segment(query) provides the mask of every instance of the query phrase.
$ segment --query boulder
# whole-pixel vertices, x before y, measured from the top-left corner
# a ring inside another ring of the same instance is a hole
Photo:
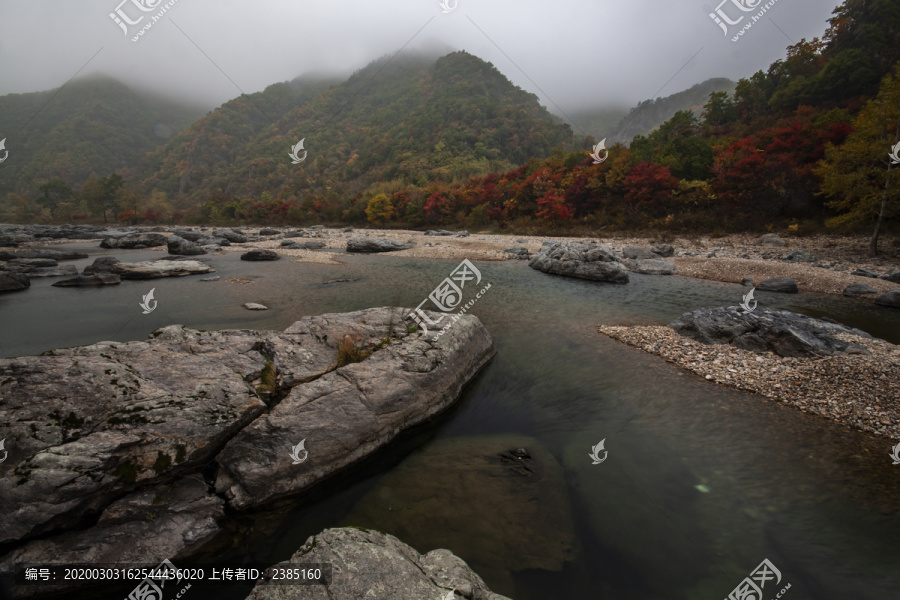
[[[852,283],[843,290],[843,296],[848,297],[858,297],[869,294],[876,294],[877,290],[869,285],[861,283]]]
[[[108,237],[101,242],[100,247],[110,249],[131,249],[157,247],[166,245],[169,237],[161,233],[134,233],[119,237]]]
[[[470,233],[466,230],[463,230],[459,232],[454,236],[460,238],[469,237]]]
[[[755,245],[766,246],[785,246],[786,244],[778,235],[773,233],[761,235],[754,243]]]
[[[268,307],[264,305],[256,303],[252,303],[248,302],[243,305],[244,309],[258,311],[264,310],[268,310]]]
[[[721,307],[710,309],[701,309],[684,314],[667,326],[680,334],[707,344],[727,344],[746,350],[757,352],[769,351],[784,357],[825,356],[839,354],[869,354],[862,346],[840,340],[835,334],[848,333],[867,338],[872,337],[865,332],[836,323],[791,312],[761,308],[748,312],[738,307]]]
[[[754,278],[750,276],[742,278],[741,284],[745,286],[749,286],[753,285]]]
[[[410,244],[399,241],[385,239],[363,238],[352,238],[348,240],[346,250],[350,252],[368,253],[397,251],[411,248]]]
[[[271,236],[280,234],[281,232],[280,230],[272,228],[263,228],[259,230],[259,235],[264,236]]]
[[[200,246],[206,247],[211,246],[230,246],[231,242],[227,239],[223,237],[217,237],[209,238],[203,237],[195,243]]]
[[[213,237],[223,238],[232,243],[246,243],[249,239],[242,233],[233,229],[217,229],[213,231]]]
[[[204,282],[213,282],[218,281],[222,278],[219,276],[212,276],[210,277],[205,277],[200,279],[199,281]]]
[[[198,245],[178,236],[172,235],[167,243],[167,252],[172,255],[185,256],[203,255],[207,253],[207,251]]]
[[[859,268],[850,272],[851,275],[853,275],[871,278],[878,278],[880,277],[879,273],[868,269],[863,268]]]
[[[529,266],[542,272],[602,282],[625,283],[629,281],[628,270],[617,255],[606,245],[593,242],[564,242],[546,241],[538,253],[529,260]]]
[[[795,279],[789,278],[770,278],[763,281],[756,285],[756,289],[765,291],[785,293],[798,293],[798,287]]]
[[[326,243],[319,241],[310,241],[303,244],[303,248],[308,249],[321,249],[326,247]]]
[[[446,230],[429,230],[424,233],[425,236],[451,236],[456,235],[457,232]]]
[[[59,287],[82,287],[91,286],[114,285],[121,283],[120,276],[112,273],[104,272],[100,272],[93,275],[80,275],[74,278],[54,282],[52,285]]]
[[[211,267],[199,261],[183,260],[159,260],[130,263],[118,263],[112,266],[110,271],[118,275],[123,279],[151,279],[167,277],[177,277],[214,272]]]
[[[324,564],[331,566],[334,581],[327,587],[319,585],[300,585],[286,586],[265,582],[257,583],[246,600],[324,600],[357,600],[365,598],[380,598],[402,600],[439,600],[449,598],[460,600],[464,598],[475,600],[510,600],[491,591],[480,577],[461,559],[446,549],[433,550],[423,555],[393,536],[375,531],[352,528],[332,528],[311,537],[287,562],[279,563],[276,567],[299,569],[320,567]]]
[[[673,246],[669,244],[657,244],[650,247],[651,251],[661,257],[670,257],[674,256],[675,251]]]
[[[91,275],[99,273],[106,273],[111,272],[113,266],[120,263],[119,259],[111,256],[102,256],[95,259],[91,265],[85,267],[82,272],[83,275]]]
[[[28,270],[25,274],[30,278],[47,277],[76,276],[78,275],[78,269],[73,265],[62,265],[54,267],[41,267]]]
[[[801,250],[795,250],[786,255],[782,257],[782,262],[790,262],[794,263],[801,262],[813,262],[817,259],[815,257]]]
[[[883,293],[874,300],[877,305],[895,308],[900,308],[900,288],[896,288]]]
[[[56,267],[59,263],[55,260],[50,258],[18,258],[8,261],[6,266],[11,270],[22,272],[26,272],[38,268]]]
[[[184,239],[192,242],[196,242],[206,237],[206,235],[198,231],[188,230],[182,229],[178,229],[173,232],[174,235]]]
[[[900,270],[892,270],[887,273],[880,276],[880,278],[891,282],[900,284]]]
[[[279,260],[280,256],[275,252],[271,250],[255,249],[241,255],[239,259],[246,261],[272,261]]]
[[[526,247],[515,247],[509,248],[503,250],[504,253],[512,254],[515,259],[528,260],[531,256],[531,254]]]
[[[355,230],[351,227],[345,227],[340,230],[341,233],[351,233]]]
[[[624,248],[622,253],[625,259],[655,259],[660,257],[649,248],[631,245]]]
[[[627,259],[623,262],[629,270],[638,273],[652,275],[671,275],[677,273],[677,267],[673,262],[659,258],[654,259]]]
[[[284,248],[293,249],[298,249],[303,248],[302,244],[292,239],[285,239],[280,243],[280,247]]]
[[[30,280],[28,276],[24,274],[12,271],[4,270],[0,270],[0,292],[17,291],[30,287]]]
[[[18,250],[14,253],[6,252],[0,252],[0,260],[10,261],[19,258],[46,258],[58,261],[88,258],[88,254],[80,252],[50,249],[32,249],[28,250]]]
[[[219,454],[216,490],[234,508],[245,509],[309,489],[318,481],[368,456],[394,439],[399,432],[430,419],[453,404],[461,392],[463,385],[497,353],[489,334],[477,318],[468,314],[460,316],[436,341],[421,331],[409,333],[400,318],[413,311],[382,308],[351,313],[305,318],[285,330],[286,335],[300,339],[305,350],[312,350],[327,373],[305,384],[299,376],[287,374],[276,362],[277,379],[283,383],[286,376],[294,386],[276,406],[238,433]],[[334,369],[340,343],[356,339],[357,358],[380,346],[363,360]],[[304,440],[308,458],[300,464],[293,464],[286,441],[296,444]],[[398,341],[383,345],[385,337],[395,337]],[[434,320],[446,315],[431,313]],[[297,352],[297,360],[308,353]]]

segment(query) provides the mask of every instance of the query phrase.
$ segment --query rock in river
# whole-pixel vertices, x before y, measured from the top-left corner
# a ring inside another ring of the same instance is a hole
[[[674,262],[658,258],[653,259],[625,259],[625,265],[630,271],[643,274],[656,275],[671,275],[677,273],[677,268]]]
[[[275,252],[271,250],[255,249],[241,255],[240,259],[246,261],[270,261],[279,260],[280,256]]]
[[[99,273],[108,273],[112,271],[113,266],[120,263],[119,259],[111,256],[102,256],[95,259],[91,265],[85,267],[82,272],[83,275],[91,275]]]
[[[386,252],[404,250],[411,248],[410,244],[395,240],[367,238],[350,238],[347,243],[347,252],[371,253],[380,252]]]
[[[510,600],[491,591],[480,577],[461,559],[448,550],[442,549],[433,550],[423,555],[393,536],[371,530],[361,530],[353,528],[332,528],[311,537],[289,560],[276,566],[295,569],[316,567],[322,564],[330,564],[333,570],[333,582],[331,586],[311,585],[286,586],[269,583],[258,583],[246,600],[356,600],[368,598],[380,598],[402,600],[439,600],[443,598],[482,600]]]
[[[552,242],[545,242],[539,251],[528,263],[530,267],[548,273],[598,281],[617,283],[625,283],[629,281],[628,270],[617,255],[606,245],[593,242]]]
[[[30,280],[28,276],[24,274],[12,271],[4,270],[0,269],[0,292],[17,291],[30,287]]]
[[[169,254],[174,255],[186,256],[203,255],[207,253],[202,247],[188,240],[175,235],[172,235],[167,242],[167,250]]]
[[[242,330],[198,331],[175,325],[156,330],[146,342],[104,342],[27,357],[0,359],[0,424],[9,454],[0,471],[0,542],[7,554],[0,558],[0,575],[16,560],[45,560],[50,554],[60,563],[89,562],[119,555],[134,563],[188,555],[216,531],[224,501],[233,511],[305,490],[333,472],[363,458],[394,439],[400,432],[429,418],[454,403],[464,385],[495,353],[492,340],[476,317],[464,314],[437,343],[402,326],[399,312],[382,308],[304,318],[283,332]],[[351,336],[365,359],[339,367],[338,347],[344,336]],[[294,465],[289,450],[303,438],[310,457],[301,464]],[[218,497],[201,481],[200,485],[185,479],[217,476]]]
[[[875,304],[888,307],[896,308],[900,308],[900,288],[895,288],[878,296],[875,301]]]
[[[101,242],[100,247],[111,249],[115,248],[120,249],[131,249],[157,247],[166,245],[168,240],[169,236],[159,233],[134,233],[119,237],[108,237]]]
[[[848,333],[868,338],[870,334],[833,322],[785,311],[758,308],[751,313],[737,307],[721,307],[710,309],[701,309],[686,313],[668,325],[678,333],[706,344],[729,344],[741,349],[759,352],[770,351],[785,357],[824,356],[838,354],[869,354],[867,350],[861,346],[840,340],[835,334]]]
[[[760,282],[756,287],[758,290],[786,293],[798,293],[798,288],[796,280],[789,278],[782,278],[771,278]]]
[[[92,286],[113,285],[121,283],[121,276],[111,273],[105,272],[101,272],[93,275],[80,275],[74,278],[62,280],[56,282],[51,285],[61,287],[79,287]]]
[[[848,297],[858,297],[869,294],[876,294],[877,290],[869,285],[861,283],[852,283],[843,290],[843,296]]]
[[[158,260],[133,263],[117,263],[111,266],[110,271],[118,275],[123,279],[150,279],[168,277],[177,277],[214,272],[211,267],[199,261],[183,260]]]

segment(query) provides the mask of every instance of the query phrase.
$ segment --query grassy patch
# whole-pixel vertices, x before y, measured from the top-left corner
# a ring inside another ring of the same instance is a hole
[[[342,338],[338,348],[338,356],[337,367],[339,368],[348,364],[360,362],[369,356],[371,352],[364,349],[362,344],[358,336],[354,336],[347,334]]]
[[[269,361],[268,360],[260,376],[261,382],[257,387],[257,391],[265,393],[271,393],[275,391],[277,386],[276,371],[273,362]]]

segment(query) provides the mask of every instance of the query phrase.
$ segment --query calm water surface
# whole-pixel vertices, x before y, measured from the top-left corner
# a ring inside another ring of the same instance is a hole
[[[422,552],[443,547],[453,550],[479,572],[494,591],[518,599],[723,599],[766,557],[782,572],[781,585],[765,587],[767,600],[790,582],[786,599],[891,599],[900,597],[900,472],[887,457],[891,444],[752,395],[719,387],[661,360],[597,334],[596,324],[665,324],[691,309],[737,304],[746,291],[742,286],[677,277],[634,276],[625,287],[546,276],[518,262],[476,262],[491,289],[471,310],[490,330],[499,351],[450,411],[305,496],[253,513],[229,517],[221,534],[204,548],[205,561],[239,560],[266,563],[287,559],[309,536],[329,526],[352,525],[393,533]],[[341,266],[280,262],[247,263],[230,254],[204,257],[223,279],[200,283],[199,276],[138,282],[97,289],[52,288],[52,280],[33,280],[30,291],[0,296],[0,356],[15,356],[99,341],[144,339],[153,329],[175,323],[198,328],[282,329],[303,316],[388,305],[417,306],[458,262],[348,255]],[[895,343],[900,342],[900,312],[857,301],[819,294],[782,295],[757,292],[759,305],[833,318]],[[498,453],[524,444],[535,457],[535,475],[522,478],[493,463]],[[192,597],[244,598],[248,587],[192,588]],[[602,464],[592,465],[587,453],[603,438],[609,455]],[[153,287],[159,308],[144,316],[137,303]],[[145,260],[162,254],[150,250],[114,252],[122,260]],[[266,304],[271,310],[253,313],[240,307],[245,301]],[[70,244],[95,255],[110,253],[88,244]],[[253,281],[246,284],[229,283],[231,276]],[[343,283],[323,283],[335,279],[360,279]],[[88,265],[94,258],[68,264]]]

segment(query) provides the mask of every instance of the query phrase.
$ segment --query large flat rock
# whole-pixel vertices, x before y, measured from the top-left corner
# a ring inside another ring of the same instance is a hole
[[[110,266],[109,271],[118,275],[123,279],[141,280],[168,277],[177,277],[215,272],[209,265],[198,261],[184,260],[158,260],[132,263],[117,263]]]
[[[324,339],[337,345],[345,336],[356,339],[359,346],[370,350],[387,337],[397,338],[361,362],[348,364],[312,381],[295,386],[279,404],[236,435],[217,458],[221,467],[216,487],[234,507],[245,508],[305,490],[329,475],[369,455],[395,438],[399,432],[426,420],[449,407],[458,398],[465,383],[487,363],[496,351],[489,334],[476,317],[464,314],[437,342],[419,331],[409,334],[400,319],[411,310],[370,309],[365,311],[303,319],[287,329],[286,333]],[[304,439],[309,459],[295,465],[288,451]]]
[[[528,263],[530,267],[547,273],[597,281],[616,283],[627,283],[629,279],[628,270],[622,262],[621,258],[606,245],[588,241],[580,242],[546,242],[539,251]]]
[[[396,600],[440,600],[444,598],[480,600],[510,600],[491,591],[480,577],[461,559],[446,549],[433,550],[423,555],[393,536],[370,530],[334,528],[311,537],[289,560],[278,565],[285,568],[307,568],[315,565],[330,564],[334,572],[331,586],[315,585],[287,585],[257,584],[247,600],[355,600],[372,598]]]

